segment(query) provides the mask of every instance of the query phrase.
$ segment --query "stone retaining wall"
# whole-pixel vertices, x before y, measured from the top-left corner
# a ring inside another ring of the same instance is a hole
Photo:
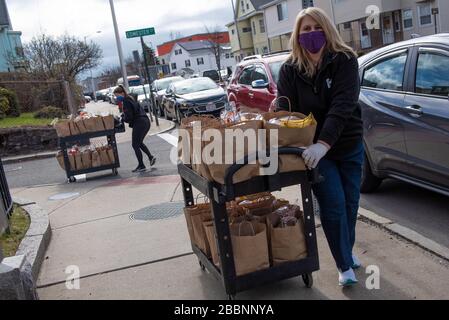
[[[48,126],[46,127],[31,127],[9,128],[0,128],[0,156],[4,157],[7,156],[12,156],[36,153],[48,151],[53,151],[58,149],[58,139],[55,128]]]

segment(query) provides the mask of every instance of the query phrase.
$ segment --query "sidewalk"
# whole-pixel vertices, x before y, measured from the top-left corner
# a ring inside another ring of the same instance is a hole
[[[34,201],[49,212],[53,235],[38,281],[40,299],[226,299],[222,285],[209,274],[201,271],[196,258],[192,253],[182,210],[182,194],[178,176],[132,178],[108,182],[100,181],[34,188],[24,188],[12,190],[14,196]],[[403,240],[399,239],[376,227],[361,221],[358,225],[358,239],[355,251],[365,266],[376,265],[380,270],[380,290],[367,290],[364,283],[368,276],[363,268],[358,271],[359,285],[349,290],[339,288],[337,284],[337,273],[321,227],[317,227],[321,270],[314,274],[314,288],[306,289],[300,279],[292,279],[239,294],[237,299],[449,299],[449,268],[448,263]],[[68,290],[64,284],[68,276],[64,270],[71,265],[79,266],[81,275],[80,290]],[[283,190],[281,196],[293,202],[298,201],[298,186]],[[50,202],[49,196],[67,192],[80,193],[75,198]],[[155,221],[149,219],[172,212],[176,216]],[[155,205],[162,205],[146,210],[140,210]]]

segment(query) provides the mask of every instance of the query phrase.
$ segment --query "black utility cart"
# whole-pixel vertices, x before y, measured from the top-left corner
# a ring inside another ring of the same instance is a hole
[[[120,166],[120,164],[115,133],[125,132],[125,128],[122,124],[121,126],[116,126],[115,129],[96,132],[91,132],[79,135],[64,137],[59,138],[59,142],[60,148],[63,153],[66,172],[67,178],[70,183],[76,182],[75,176],[85,174],[101,171],[107,170],[111,170],[114,175],[118,174],[118,169]],[[102,166],[81,170],[72,170],[70,164],[68,156],[68,149],[81,141],[85,141],[93,138],[97,138],[100,137],[106,137],[109,146],[111,146],[114,153],[115,163],[106,166]]]
[[[233,300],[237,293],[263,285],[295,277],[301,276],[305,284],[310,289],[313,285],[312,273],[319,270],[319,263],[311,187],[311,184],[319,182],[320,178],[316,170],[281,173],[270,176],[260,176],[238,184],[233,184],[233,175],[245,164],[235,164],[227,170],[224,185],[209,181],[184,164],[179,164],[178,170],[182,180],[183,194],[186,207],[194,205],[194,200],[192,186],[198,190],[210,199],[217,240],[217,244],[220,260],[220,269],[218,269],[198,247],[192,243],[192,247],[199,260],[200,267],[204,272],[205,268],[218,279],[222,281],[229,299]],[[240,276],[236,276],[234,258],[229,225],[226,207],[226,203],[238,197],[269,191],[273,192],[292,185],[301,185],[301,189],[305,222],[305,231],[308,256],[301,260],[289,262],[263,270]],[[278,151],[279,155],[296,155],[301,156],[303,149],[297,148],[280,148]],[[250,163],[247,156],[244,163]]]

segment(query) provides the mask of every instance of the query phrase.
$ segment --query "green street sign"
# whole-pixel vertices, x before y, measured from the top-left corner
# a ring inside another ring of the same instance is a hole
[[[155,28],[153,27],[151,28],[141,29],[139,30],[127,31],[126,34],[127,39],[133,38],[146,36],[155,35]]]

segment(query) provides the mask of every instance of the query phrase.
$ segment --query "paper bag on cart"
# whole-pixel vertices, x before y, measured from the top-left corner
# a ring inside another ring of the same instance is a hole
[[[278,265],[290,261],[296,261],[307,257],[307,249],[304,226],[303,214],[298,206],[288,205],[278,209],[268,217],[268,235],[270,247],[270,256],[273,262],[273,265]]]
[[[270,268],[269,260],[268,243],[267,239],[266,226],[261,223],[245,221],[241,223],[231,225],[230,229],[236,272],[237,276],[238,276],[265,269]]]
[[[207,166],[213,180],[224,185],[224,181],[226,170],[232,166],[227,160],[227,156],[229,157],[227,145],[232,147],[232,158],[234,163],[241,160],[246,156],[257,152],[258,130],[263,128],[263,121],[252,120],[254,121],[243,122],[228,126],[219,129],[222,141],[221,151],[222,150],[221,157],[218,157],[219,163],[212,163]],[[249,180],[251,178],[259,175],[259,165],[256,161],[256,163],[246,165],[234,174],[233,179],[233,183],[238,183]],[[227,141],[226,129],[228,133],[233,133],[238,137],[244,138],[243,144],[237,139],[232,138],[233,141]],[[215,149],[210,154],[213,159],[215,156]],[[209,143],[205,142],[204,147],[206,148]],[[251,137],[255,140],[253,142],[250,138],[245,137]]]
[[[219,256],[217,244],[214,223],[213,221],[209,221],[203,223],[205,230],[206,236],[210,250],[212,258],[213,263],[218,267],[220,265],[220,261]]]
[[[92,151],[90,150],[86,150],[81,154],[83,166],[84,169],[88,169],[92,168]]]
[[[112,147],[110,146],[108,146],[107,149],[108,158],[109,158],[111,164],[115,164],[116,162],[115,155]]]
[[[68,120],[59,120],[54,126],[55,130],[56,128],[57,136],[60,137],[67,137],[72,135],[70,129],[70,124],[69,126],[70,121]]]
[[[97,149],[98,154],[99,154],[101,165],[102,166],[107,166],[112,164],[108,154],[108,147],[104,146]]]
[[[199,204],[189,208],[191,209],[190,214],[193,229],[194,239],[193,243],[208,257],[210,257],[210,248],[208,243],[206,234],[205,229],[203,223],[212,220],[211,210],[210,208],[210,204],[204,203],[206,204]]]
[[[105,130],[110,130],[114,129],[114,117],[113,115],[109,115],[102,118],[103,124]]]
[[[92,152],[92,167],[97,168],[95,167],[100,167],[101,165],[101,161],[100,156],[97,150],[96,150]]]
[[[63,170],[65,170],[65,166],[63,152],[61,151],[59,151],[56,156],[56,158],[60,166]]]
[[[269,146],[271,146],[270,135],[270,130],[278,130],[278,147],[307,147],[313,144],[314,138],[316,132],[317,124],[314,118],[309,116],[310,121],[300,126],[293,125],[293,121],[291,127],[289,127],[289,119],[300,119],[299,121],[309,118],[304,115],[305,114],[283,111],[279,112],[273,112],[264,114],[263,117],[265,122],[264,126],[267,131],[267,142]],[[281,155],[279,161],[280,172],[304,171],[306,168],[303,158],[295,155]]]

